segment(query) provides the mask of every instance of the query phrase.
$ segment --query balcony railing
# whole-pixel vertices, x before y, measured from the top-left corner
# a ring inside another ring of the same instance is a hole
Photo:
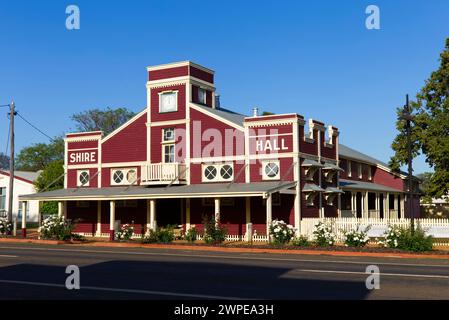
[[[175,184],[180,184],[186,182],[186,168],[185,164],[173,163],[157,163],[155,164],[151,164],[145,165],[141,167],[141,184],[145,185],[158,184],[168,184],[172,183]]]

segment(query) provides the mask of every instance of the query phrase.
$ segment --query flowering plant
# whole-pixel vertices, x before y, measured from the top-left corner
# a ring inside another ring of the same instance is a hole
[[[72,232],[75,226],[71,221],[64,219],[64,217],[56,215],[51,215],[42,222],[42,226],[38,228],[38,232],[42,238],[46,239],[67,240],[72,239],[74,236]]]
[[[332,246],[334,245],[336,240],[336,236],[332,231],[332,226],[323,222],[319,222],[316,226],[315,224],[315,229],[313,233],[315,241],[315,243],[319,246]]]
[[[356,247],[364,247],[369,241],[368,232],[371,226],[369,226],[363,230],[359,231],[358,228],[348,231],[344,232],[344,236],[345,240],[344,239],[345,246]]]
[[[292,226],[286,223],[282,220],[273,220],[270,226],[269,231],[270,236],[272,236],[275,244],[280,244],[282,245],[288,243],[294,236],[295,232],[295,228]]]
[[[401,236],[402,238],[403,231],[401,227],[397,226],[388,225],[388,227],[384,234],[384,239],[377,242],[381,246],[392,248],[397,248],[399,247]]]
[[[116,234],[117,240],[122,240],[126,241],[130,239],[131,239],[132,235],[133,235],[134,227],[129,225],[130,224],[124,224]]]
[[[4,218],[0,218],[0,234],[2,235],[6,234],[6,233],[11,231],[13,227],[11,222],[9,222]]]

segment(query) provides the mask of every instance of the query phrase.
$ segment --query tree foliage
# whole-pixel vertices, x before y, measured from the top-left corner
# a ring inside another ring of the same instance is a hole
[[[426,81],[424,86],[416,96],[416,100],[411,103],[415,119],[412,127],[413,157],[421,153],[425,156],[427,163],[434,169],[434,173],[431,175],[428,186],[428,195],[435,197],[440,197],[448,193],[449,189],[449,39],[448,37],[444,51],[440,54],[440,65],[438,69],[431,74],[430,78]],[[393,169],[398,170],[400,166],[407,163],[407,141],[405,131],[405,120],[398,120],[396,125],[399,133],[394,140],[392,145],[395,155],[391,158],[390,165]],[[403,110],[398,107],[398,113]]]
[[[43,170],[51,163],[55,161],[64,159],[64,141],[62,137],[57,137],[50,143],[42,143],[32,144],[31,146],[23,148],[19,153],[16,158],[16,169],[24,171],[36,171]]]
[[[0,169],[8,169],[9,167],[9,165],[10,157],[3,153],[0,153]]]
[[[55,160],[47,165],[39,176],[34,183],[37,191],[48,191],[60,189],[64,188],[64,177],[61,177],[65,171],[63,167],[64,161],[62,160]],[[58,213],[58,206],[57,202],[52,201],[48,202],[42,202],[40,211],[45,214],[54,214]]]
[[[135,113],[125,108],[119,108],[115,109],[107,108],[104,110],[96,109],[92,109],[82,112],[71,115],[71,119],[76,123],[76,129],[80,131],[102,131],[106,135],[110,133],[119,127],[135,115]]]

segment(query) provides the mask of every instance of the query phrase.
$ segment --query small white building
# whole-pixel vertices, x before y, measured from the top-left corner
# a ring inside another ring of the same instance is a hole
[[[21,202],[19,202],[19,196],[28,194],[37,193],[33,183],[37,178],[41,172],[14,171],[14,186],[13,209],[13,219],[16,218],[20,223],[22,215],[22,209]],[[8,170],[0,170],[0,217],[6,217],[9,204],[9,185],[10,175]],[[29,201],[27,208],[27,222],[38,222],[39,210],[39,201]]]

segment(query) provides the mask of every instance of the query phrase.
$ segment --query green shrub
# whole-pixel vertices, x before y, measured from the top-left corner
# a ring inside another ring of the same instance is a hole
[[[295,237],[292,241],[292,245],[295,246],[306,247],[311,245],[310,241],[309,241],[307,236],[302,235],[298,237]]]
[[[175,237],[173,228],[172,227],[168,227],[163,229],[161,228],[156,228],[156,230],[151,230],[143,237],[142,242],[145,243],[169,243],[173,241]]]
[[[384,240],[379,242],[380,245],[391,248],[396,248],[404,250],[416,252],[431,251],[433,248],[433,236],[427,236],[424,231],[419,224],[418,224],[413,233],[411,227],[406,228],[397,226],[389,226],[387,230],[384,235]]]
[[[190,243],[192,243],[197,240],[198,233],[195,227],[192,227],[188,229],[185,235],[185,240],[186,240]]]
[[[227,232],[226,228],[217,222],[216,222],[214,216],[210,219],[206,218],[208,217],[203,217],[204,231],[204,241],[208,244],[218,244],[224,242],[226,238],[226,232]]]

